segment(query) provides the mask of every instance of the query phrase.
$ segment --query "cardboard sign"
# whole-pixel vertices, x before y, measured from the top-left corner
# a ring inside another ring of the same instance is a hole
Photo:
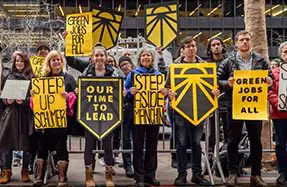
[[[89,12],[87,13],[77,14],[73,14],[67,15],[66,22],[66,29],[68,33],[67,37],[66,38],[66,56],[86,56],[91,55],[93,46],[92,37],[92,14],[93,13]]]
[[[94,44],[101,42],[103,45],[107,50],[113,47],[117,44],[118,37],[120,32],[121,25],[123,20],[124,13],[115,11],[110,10],[106,10],[101,8],[97,9],[93,9],[93,40]]]
[[[212,94],[212,90],[217,89],[216,64],[214,63],[188,63],[184,64],[170,64],[170,71],[171,89],[177,93],[177,97],[172,102],[172,108],[189,121],[194,125],[198,125],[213,112],[215,111],[218,106],[218,102],[217,98]]]
[[[47,77],[43,78],[32,78],[32,90],[34,91],[34,95],[32,97],[33,101],[34,119],[34,123],[35,129],[58,128],[67,128],[66,109],[66,103],[65,98],[60,94],[66,91],[65,90],[64,77]]]
[[[268,120],[267,104],[267,100],[268,86],[266,78],[268,75],[268,70],[235,70],[234,73],[234,79],[235,79],[233,87],[232,109],[232,113],[233,119],[244,120]]]
[[[145,5],[145,38],[154,45],[157,46],[161,46],[165,48],[177,37],[178,33],[178,6],[177,4],[172,2],[173,3],[159,3],[147,5]]]
[[[30,63],[32,67],[33,72],[36,76],[40,77],[44,76],[43,67],[43,66],[45,59],[44,57],[35,56],[31,56],[33,57],[30,57]]]
[[[78,81],[79,83],[78,108],[78,112],[77,117],[79,122],[90,132],[99,139],[101,139],[110,133],[114,129],[119,126],[123,119],[123,101],[122,97],[123,93],[123,82],[121,78],[116,78],[80,77]]]
[[[25,100],[27,96],[28,88],[29,90],[30,80],[7,80],[5,83],[4,87],[2,91],[1,96],[0,98],[5,99],[18,99]]]
[[[139,91],[135,94],[134,101],[134,124],[137,125],[161,125],[163,124],[164,114],[164,96],[160,93],[160,89],[164,88],[165,82],[164,75],[150,75],[134,74],[134,85],[138,90]]]
[[[280,67],[280,73],[279,82],[278,99],[278,110],[281,110],[286,111],[287,109],[287,63],[285,62],[281,62]]]

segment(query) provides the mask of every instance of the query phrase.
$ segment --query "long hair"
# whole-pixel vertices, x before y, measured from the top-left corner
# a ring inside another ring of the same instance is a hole
[[[64,59],[61,53],[55,50],[53,50],[49,52],[45,59],[43,66],[43,71],[45,76],[46,76],[51,73],[52,69],[51,68],[50,62],[52,58],[59,56],[61,60],[61,68],[63,71],[64,65]]]
[[[222,47],[222,54],[225,54],[226,52],[225,46],[223,40],[219,37],[214,37],[210,39],[207,46],[206,51],[206,55],[210,57],[212,57],[213,53],[212,55],[211,47],[211,43],[215,40],[217,40],[221,43]]]
[[[151,68],[152,68],[154,64],[154,60],[155,56],[154,58],[154,53],[151,49],[147,48],[143,48],[140,52],[138,58],[138,66],[142,66],[141,61],[140,63],[141,56],[143,52],[147,52],[151,54],[152,58],[152,63]]]
[[[28,57],[25,53],[21,52],[18,52],[14,57],[13,55],[12,68],[12,72],[18,72],[17,68],[16,67],[16,60],[17,56],[20,56],[24,61],[24,66],[23,73],[25,76],[29,76],[31,78],[34,76],[30,62],[29,58]]]

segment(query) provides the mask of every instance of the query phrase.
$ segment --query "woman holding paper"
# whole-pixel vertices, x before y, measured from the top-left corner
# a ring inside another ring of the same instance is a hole
[[[269,90],[268,98],[270,103],[272,107],[270,114],[270,118],[272,119],[275,131],[276,143],[275,149],[276,151],[276,155],[278,163],[278,169],[279,175],[276,180],[277,184],[282,185],[287,185],[287,152],[286,148],[287,140],[287,119],[286,102],[285,104],[286,98],[286,84],[284,80],[282,85],[279,84],[281,80],[280,81],[280,77],[284,77],[287,73],[283,65],[281,69],[280,68],[283,62],[285,65],[287,62],[287,42],[283,42],[279,47],[278,52],[279,57],[283,60],[279,66],[272,69],[272,71],[274,78],[272,90]],[[279,89],[282,86],[283,88],[283,92],[280,96],[280,101],[278,101],[278,96],[280,92]]]
[[[145,186],[145,184],[153,185],[158,187],[161,183],[156,179],[157,159],[157,149],[159,130],[159,125],[137,125],[133,127],[133,146],[134,144],[133,153],[134,177],[136,181],[136,186]],[[133,85],[132,81],[134,74],[153,74],[157,75],[161,73],[153,68],[154,60],[154,52],[149,49],[143,49],[139,54],[138,66],[129,74],[125,83],[125,87],[127,91],[127,96],[129,99],[133,98],[138,91]],[[164,88],[159,91],[166,96],[167,92]],[[146,150],[144,155],[144,146]]]
[[[56,149],[57,156],[58,180],[58,186],[67,186],[67,173],[69,158],[68,160],[67,141],[68,128],[54,128],[42,130],[37,136],[38,140],[38,157],[36,161],[35,178],[34,185],[42,185],[43,183],[44,175],[46,167],[46,162],[48,155],[48,151],[55,151],[50,149]],[[76,82],[72,75],[68,74],[67,72],[63,72],[64,64],[63,56],[58,51],[52,50],[46,57],[43,67],[44,71],[45,77],[51,77],[64,76],[65,92],[60,94],[66,99],[67,111],[67,115],[73,115],[73,104],[75,103],[76,97],[74,92],[77,86]],[[33,96],[34,91],[31,91]]]
[[[22,182],[30,182],[28,167],[30,155],[29,152],[30,145],[29,144],[30,139],[29,135],[33,132],[33,126],[32,122],[33,118],[33,114],[29,106],[29,95],[24,100],[18,99],[2,99],[6,107],[1,119],[0,138],[0,149],[3,150],[2,158],[3,164],[2,177],[0,180],[0,184],[5,184],[10,182],[12,171],[11,169],[12,159],[13,158],[12,153],[13,150],[23,150],[23,162],[21,174],[21,178]],[[12,70],[7,77],[6,80],[30,80],[34,75],[27,55],[20,52],[13,56],[12,66]],[[17,88],[14,89],[17,91]]]
[[[106,49],[102,46],[95,46],[91,58],[92,63],[84,73],[83,76],[100,77],[117,77],[119,76],[115,70],[107,65],[107,53]],[[91,187],[96,185],[93,179],[93,159],[94,155],[93,154],[93,150],[97,142],[95,137],[87,130],[85,130],[85,146],[84,159],[86,171],[86,176],[85,185]],[[114,175],[114,171],[112,167],[114,163],[112,148],[112,138],[113,134],[111,133],[104,137],[102,141],[102,145],[104,150],[104,154],[105,168],[106,186],[113,186],[115,185],[111,176]]]

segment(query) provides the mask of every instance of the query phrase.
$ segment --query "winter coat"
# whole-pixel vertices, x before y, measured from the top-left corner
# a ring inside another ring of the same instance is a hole
[[[272,69],[273,76],[274,78],[272,88],[273,89],[269,90],[268,97],[268,99],[271,105],[270,118],[274,119],[278,119],[287,118],[287,112],[282,111],[278,110],[278,97],[279,83],[280,69],[279,67]]]
[[[153,68],[148,69],[144,67],[140,66],[137,66],[136,69],[132,70],[128,75],[125,83],[125,87],[127,91],[127,95],[125,96],[129,99],[132,99],[134,96],[130,93],[130,89],[133,85],[133,75],[136,74],[153,74],[157,75],[161,74],[161,73]]]
[[[239,63],[236,56],[237,52],[233,52],[228,58],[221,62],[217,70],[217,76],[219,88],[221,92],[225,92],[227,106],[230,107],[232,106],[232,88],[228,86],[228,80],[230,77],[234,77],[234,70],[240,70]],[[267,70],[269,71],[268,76],[272,78],[272,73],[266,60],[258,54],[252,51],[251,56],[252,54],[252,59],[251,70]]]
[[[1,118],[0,139],[0,149],[14,150],[18,150],[29,151],[30,145],[30,136],[33,131],[33,111],[30,109],[29,104],[30,99],[28,95],[22,104],[17,104],[15,100],[10,106],[5,100],[4,102],[7,106]],[[8,76],[6,80],[29,80],[32,78],[19,73],[11,72]],[[17,88],[14,89],[17,91]]]

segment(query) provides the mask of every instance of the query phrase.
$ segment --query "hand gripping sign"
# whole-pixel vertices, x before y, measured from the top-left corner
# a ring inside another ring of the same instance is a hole
[[[234,73],[234,79],[235,79],[233,87],[232,109],[232,113],[233,119],[246,120],[268,120],[267,102],[268,86],[266,78],[268,75],[268,70],[235,70]]]
[[[164,49],[165,48],[177,37],[178,31],[178,5],[175,3],[159,3],[155,4],[145,5],[145,38],[154,45],[156,46],[160,46]]]
[[[177,93],[177,97],[172,101],[172,105],[173,109],[185,118],[194,125],[198,125],[213,112],[215,111],[218,106],[218,102],[216,96],[215,98],[211,91],[217,88],[216,65],[215,63],[194,63],[190,64],[171,64],[170,69],[171,89]]]
[[[77,116],[78,121],[92,134],[99,139],[103,138],[107,135],[120,124],[123,120],[123,101],[122,97],[123,93],[123,82],[121,78],[112,78],[100,77],[102,78],[94,77],[79,77],[78,113]]]

